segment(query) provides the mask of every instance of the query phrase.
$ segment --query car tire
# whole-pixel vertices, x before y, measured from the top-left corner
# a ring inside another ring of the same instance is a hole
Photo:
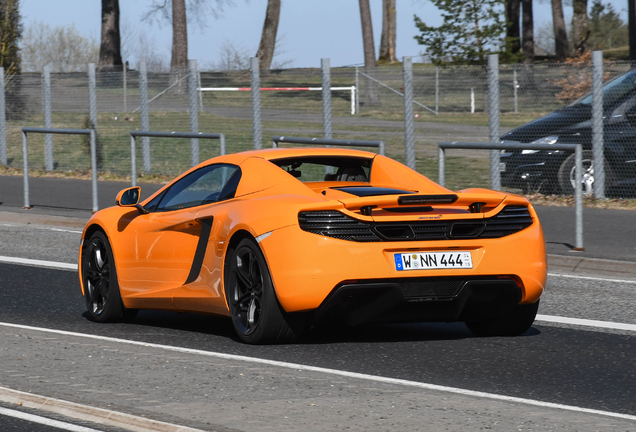
[[[476,336],[482,337],[503,336],[517,336],[523,334],[532,326],[539,308],[539,300],[533,304],[522,304],[518,305],[511,311],[503,315],[491,319],[479,321],[468,321],[465,323],[471,332]]]
[[[567,195],[574,195],[575,182],[574,181],[576,158],[575,154],[572,154],[567,157],[561,165],[558,172],[558,178],[559,184],[562,194]],[[591,196],[593,193],[594,173],[593,160],[593,152],[588,150],[582,152],[583,174],[583,196]]]
[[[240,241],[235,248],[229,250],[227,256],[229,260],[226,265],[225,286],[226,296],[234,329],[242,342],[250,344],[279,343],[295,341],[300,335],[304,327],[304,316],[300,314],[291,314],[285,312],[277,299],[270,274],[264,257],[257,243],[251,239],[247,238]]]
[[[126,309],[123,305],[119,289],[116,269],[110,244],[104,232],[96,231],[90,238],[83,248],[82,259],[82,274],[85,300],[90,319],[97,322],[113,322],[122,320],[131,321],[138,311],[134,309]]]

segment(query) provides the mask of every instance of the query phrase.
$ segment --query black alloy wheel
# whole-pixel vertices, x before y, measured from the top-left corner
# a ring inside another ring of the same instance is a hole
[[[228,251],[228,258],[225,287],[227,299],[234,328],[240,340],[246,343],[257,344],[272,342],[294,341],[300,334],[304,325],[304,318],[297,314],[289,314],[285,312],[277,300],[273,285],[265,259],[258,245],[252,239],[242,239],[235,248]]]
[[[573,195],[576,187],[575,174],[576,155],[572,154],[566,158],[560,167],[558,173],[558,180],[563,194],[569,195]],[[594,180],[594,174],[593,151],[582,151],[582,175],[581,179],[582,187],[582,192],[584,196],[590,196],[593,194]],[[606,172],[608,169],[606,166]]]
[[[124,309],[119,290],[115,265],[111,248],[107,238],[102,232],[96,231],[84,245],[82,257],[82,273],[86,305],[91,319],[98,322],[110,322],[122,319],[132,319],[137,311]]]

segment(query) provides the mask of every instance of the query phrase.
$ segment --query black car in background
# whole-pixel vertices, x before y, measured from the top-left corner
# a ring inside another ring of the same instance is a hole
[[[636,196],[636,71],[631,71],[604,85],[603,90],[605,177],[606,196]],[[594,167],[592,151],[592,95],[588,94],[570,105],[515,129],[502,136],[501,140],[547,144],[562,143],[583,144],[583,192],[590,195],[593,191],[594,177]],[[573,152],[524,150],[501,153],[501,182],[504,187],[521,188],[527,193],[540,192],[550,194],[555,193],[572,194],[574,187],[574,174],[575,156]]]

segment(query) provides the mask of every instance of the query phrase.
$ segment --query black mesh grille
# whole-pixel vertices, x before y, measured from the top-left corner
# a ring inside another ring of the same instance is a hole
[[[486,228],[480,237],[483,238],[498,238],[513,234],[526,228],[532,224],[532,218],[528,209],[526,206],[506,206],[503,210],[494,217],[486,219]]]
[[[449,297],[456,296],[460,291],[466,281],[465,279],[449,278],[410,278],[408,279],[400,279],[396,281],[400,288],[403,294],[407,298],[420,298]]]
[[[401,236],[392,239],[385,234],[392,230],[382,228],[396,225],[393,223],[379,223],[363,222],[336,211],[301,212],[298,217],[300,228],[306,231],[325,236],[359,242],[447,240],[453,238],[451,228],[455,222],[466,226],[473,222],[481,226],[485,221],[485,229],[474,229],[475,237],[463,236],[456,238],[498,238],[513,234],[529,227],[532,223],[532,218],[527,206],[506,206],[502,211],[493,217],[482,220],[415,221],[409,222],[400,222],[400,225],[410,227],[414,234],[413,238],[405,238]],[[468,229],[462,229],[462,234],[473,231]],[[377,235],[376,232],[382,232],[382,236]]]
[[[382,241],[371,229],[371,224],[357,220],[337,211],[318,211],[316,212],[303,212],[299,213],[299,225],[303,230],[317,234],[351,241],[364,242]]]

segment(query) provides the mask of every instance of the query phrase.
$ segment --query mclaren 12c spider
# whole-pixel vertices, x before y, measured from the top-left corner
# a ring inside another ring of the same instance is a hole
[[[353,325],[375,322],[461,321],[477,336],[511,336],[525,333],[534,321],[547,277],[545,244],[541,225],[531,204],[524,197],[482,189],[470,189],[453,192],[390,158],[364,151],[330,148],[290,148],[251,151],[216,157],[189,170],[139,204],[140,187],[121,190],[116,199],[117,205],[95,213],[84,229],[79,254],[81,287],[91,319],[100,322],[133,319],[138,309],[158,309],[229,316],[240,341],[248,343],[293,342],[308,325],[334,324]]]

